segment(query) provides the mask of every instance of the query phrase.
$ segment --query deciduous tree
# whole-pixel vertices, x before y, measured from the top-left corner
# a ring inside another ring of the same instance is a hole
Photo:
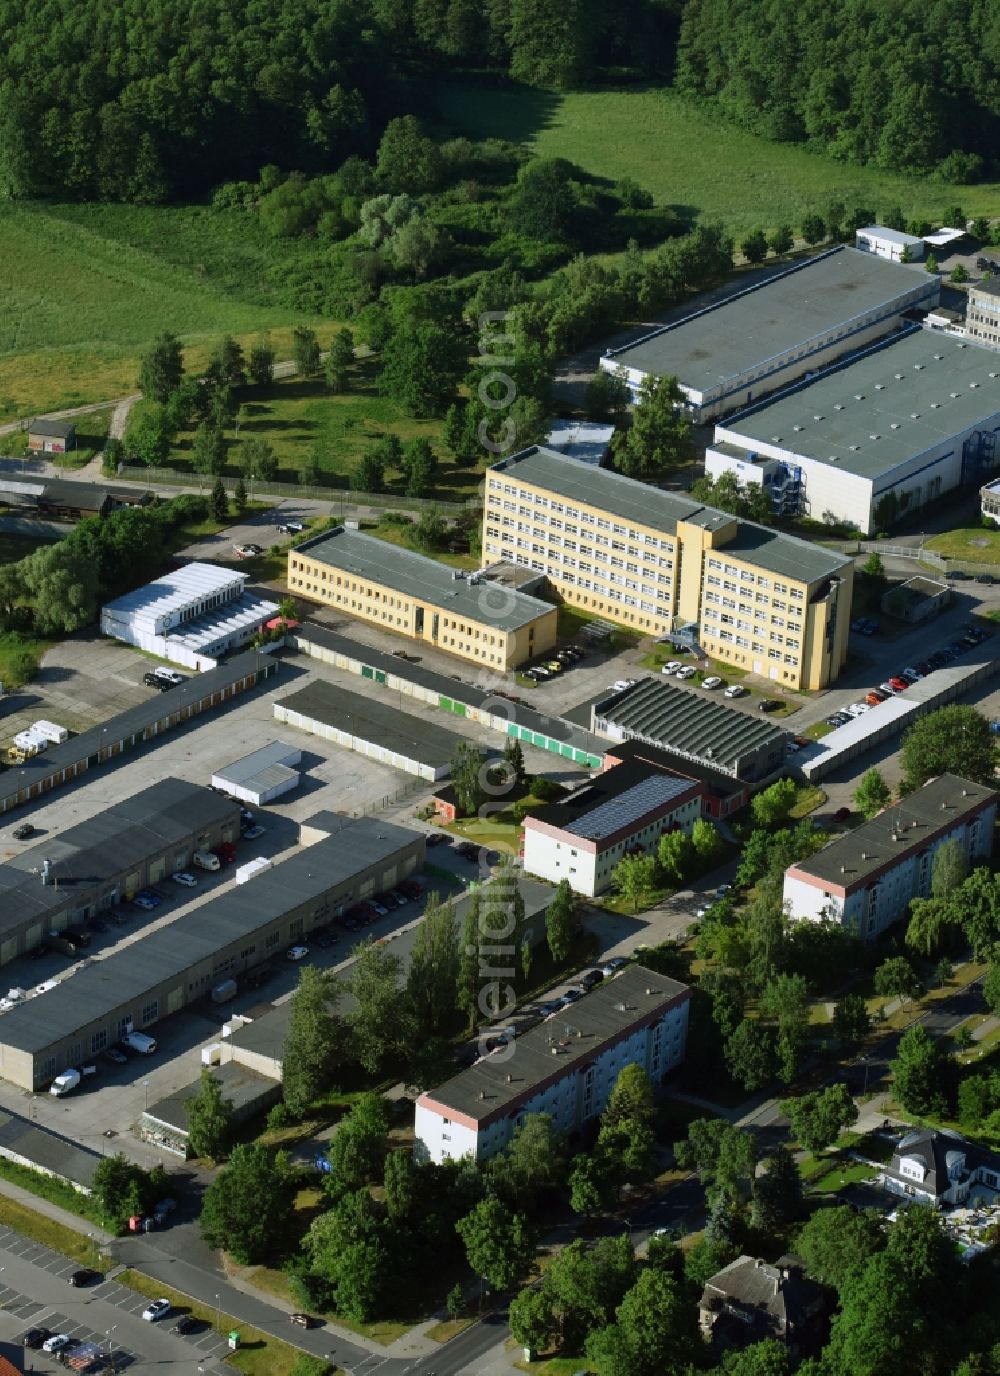
[[[628,476],[638,478],[671,468],[689,457],[691,437],[690,423],[684,410],[685,398],[675,377],[650,375],[643,379],[633,413],[631,426],[619,451],[620,467]]]
[[[514,1284],[526,1271],[534,1254],[535,1238],[527,1219],[523,1214],[514,1212],[492,1195],[480,1201],[469,1214],[459,1220],[455,1226],[464,1245],[469,1265],[477,1275],[482,1276],[495,1290],[504,1290]]]
[[[321,364],[321,351],[315,332],[310,328],[303,326],[296,326],[293,332],[293,357],[296,373],[302,378],[312,378],[319,375]]]
[[[612,881],[622,898],[633,905],[633,911],[637,912],[641,904],[654,887],[656,876],[656,863],[653,857],[638,855],[626,855],[618,862],[612,873]]]
[[[904,735],[901,756],[906,788],[910,790],[919,787],[931,777],[950,772],[979,783],[993,784],[996,759],[995,739],[991,734],[989,721],[975,707],[952,703],[917,720]]]
[[[562,964],[568,957],[572,946],[573,928],[575,917],[575,900],[568,880],[564,879],[560,881],[552,900],[546,910],[545,918],[547,943],[553,960],[556,964]]]
[[[165,332],[158,336],[141,359],[138,381],[139,387],[145,397],[162,404],[179,385],[183,374],[183,359],[180,341],[171,332]]]
[[[891,792],[878,768],[871,768],[864,774],[854,794],[854,802],[865,819],[871,819],[891,802]]]
[[[839,1082],[783,1102],[782,1110],[789,1117],[793,1134],[801,1146],[814,1153],[821,1152],[833,1144],[843,1130],[857,1121],[858,1112],[846,1084]]]
[[[272,1151],[259,1143],[235,1145],[230,1156],[228,1166],[216,1176],[205,1192],[200,1219],[201,1235],[210,1247],[226,1249],[241,1265],[252,1265],[282,1255],[290,1226],[295,1185],[287,1153]]]
[[[220,1080],[206,1068],[201,1071],[198,1093],[185,1104],[188,1121],[188,1137],[191,1150],[195,1156],[218,1159],[224,1154],[231,1135],[233,1123],[233,1102],[224,1096]]]
[[[341,991],[339,984],[328,971],[304,964],[300,969],[298,983],[291,1000],[287,1035],[282,1058],[284,1104],[297,1117],[304,1115],[313,1101],[326,1085],[344,1050],[344,1026],[335,1009]]]
[[[370,940],[356,947],[349,987],[356,1004],[348,1016],[352,1055],[369,1074],[377,1074],[391,1061],[403,1053],[409,1042],[412,1024],[406,1002],[401,995],[402,973],[402,960],[386,947]]]
[[[942,1071],[942,1059],[936,1044],[922,1024],[915,1024],[905,1032],[899,1043],[896,1057],[892,1063],[895,1096],[907,1112],[919,1116],[941,1116],[946,1110]]]

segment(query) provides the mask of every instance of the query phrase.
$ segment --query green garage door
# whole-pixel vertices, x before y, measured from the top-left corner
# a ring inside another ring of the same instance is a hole
[[[379,670],[375,670],[374,677],[375,682],[382,685],[386,684],[386,675],[385,671]]]
[[[375,677],[374,669],[370,666],[366,665],[362,665],[361,670],[361,676],[366,679],[371,680]]]

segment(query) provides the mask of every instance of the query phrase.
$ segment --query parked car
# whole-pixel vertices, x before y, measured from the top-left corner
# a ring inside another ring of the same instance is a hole
[[[90,1268],[82,1268],[72,1272],[68,1281],[72,1287],[79,1288],[87,1286],[104,1279],[100,1273]]]
[[[603,970],[595,968],[587,971],[580,977],[579,982],[581,988],[588,992],[604,979]]]
[[[165,1317],[172,1310],[171,1302],[165,1298],[159,1298],[152,1301],[142,1312],[142,1319],[148,1322],[155,1322]]]
[[[951,569],[946,572],[946,579],[950,581],[969,581],[970,575],[961,569]]]
[[[724,696],[730,699],[734,699],[749,695],[749,690],[741,684],[731,684],[724,691]]]
[[[292,945],[286,952],[286,958],[293,962],[297,962],[306,958],[309,954],[309,948],[302,945]]]
[[[585,990],[579,987],[571,986],[564,993],[558,1001],[560,1008],[568,1007],[584,996]]]
[[[320,1321],[305,1313],[301,1312],[294,1312],[289,1315],[289,1321],[293,1324],[308,1329],[318,1326]]]
[[[557,674],[563,671],[564,666],[561,661],[555,659],[547,661],[544,667],[552,674]]]
[[[851,816],[851,808],[844,806],[839,808],[834,812],[832,820],[836,823],[843,823],[849,820]]]
[[[769,713],[778,710],[781,704],[778,701],[769,699],[762,699],[758,704],[758,710],[762,712]]]
[[[722,681],[721,677],[715,676],[709,676],[702,680],[701,686],[705,689],[714,690],[722,685]]]
[[[30,822],[24,822],[15,827],[12,832],[13,838],[19,840],[27,839],[35,834],[35,828]]]
[[[893,685],[891,681],[885,681],[879,685],[879,691],[883,693],[886,697],[891,697],[897,695],[900,690]]]
[[[674,674],[683,667],[680,661],[672,660],[662,666],[660,672],[664,675],[670,675]]]
[[[890,684],[895,690],[898,693],[905,691],[910,685],[906,679],[900,676],[896,675],[889,679]]]
[[[304,523],[297,521],[289,521],[278,526],[278,531],[285,534],[300,533],[304,530]]]
[[[23,1334],[21,1340],[23,1346],[31,1350],[38,1350],[42,1345],[51,1335],[51,1331],[44,1327],[32,1327]]]
[[[242,832],[243,840],[252,841],[258,838],[264,834],[266,829],[262,826],[258,824],[251,826]]]
[[[602,966],[602,973],[606,979],[610,978],[629,963],[626,957],[612,957]]]
[[[393,900],[397,908],[401,908],[407,906],[409,902],[408,897],[398,889],[390,890],[390,896]]]
[[[181,1316],[177,1323],[173,1325],[171,1331],[183,1335],[191,1334],[201,1329],[203,1322],[191,1314]]]
[[[406,896],[412,900],[419,898],[423,891],[423,887],[419,880],[409,877],[399,881],[397,886]]]
[[[886,695],[879,690],[872,690],[866,696],[865,701],[870,706],[877,706],[886,700]]]
[[[686,665],[677,671],[675,677],[681,680],[686,680],[694,676],[696,670],[694,666],[690,665]]]
[[[191,874],[185,871],[181,871],[175,873],[171,876],[174,882],[184,887],[193,887],[197,886],[197,879]]]
[[[42,1350],[50,1354],[62,1352],[73,1344],[73,1340],[68,1335],[60,1333],[53,1334],[42,1343]]]
[[[133,901],[134,906],[146,911],[153,911],[159,905],[147,896],[139,894]]]

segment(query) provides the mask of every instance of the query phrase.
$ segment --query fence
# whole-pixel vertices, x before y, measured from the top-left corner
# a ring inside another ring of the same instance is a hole
[[[253,499],[295,497],[326,501],[341,508],[359,506],[398,510],[439,510],[444,514],[457,515],[469,510],[479,510],[481,504],[478,498],[462,502],[412,497],[398,494],[366,492],[294,483],[254,481],[251,485]],[[210,491],[215,480],[212,476],[166,468],[135,465],[119,465],[118,477],[125,481],[154,486],[176,486],[204,492]],[[223,478],[230,495],[237,485],[230,479]]]
[[[382,796],[381,798],[358,809],[352,810],[348,815],[353,819],[373,815],[384,810],[391,804],[405,799],[420,791],[426,790],[427,781],[420,778],[415,778],[393,792]]]

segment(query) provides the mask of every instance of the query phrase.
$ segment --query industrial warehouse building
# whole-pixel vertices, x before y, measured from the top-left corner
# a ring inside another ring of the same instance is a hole
[[[301,762],[301,749],[280,741],[274,741],[225,767],[212,776],[211,783],[212,788],[253,806],[262,806],[296,788],[300,781],[299,771],[294,767]]]
[[[353,674],[370,683],[453,716],[467,718],[495,731],[584,766],[599,768],[605,745],[589,732],[563,718],[550,716],[521,703],[515,703],[499,691],[478,687],[354,640],[340,633],[312,623],[307,628],[293,633],[291,642],[299,652]]]
[[[467,1157],[480,1161],[501,1152],[530,1113],[549,1113],[557,1136],[569,1135],[603,1111],[620,1071],[629,1063],[641,1066],[656,1086],[684,1059],[690,988],[640,965],[631,965],[567,1008],[517,1038],[515,1056],[504,1048],[482,1058],[475,1065],[417,1099],[414,1128],[419,1152],[434,1162]]]
[[[220,656],[245,645],[278,612],[277,604],[246,593],[247,575],[216,565],[196,562],[188,564],[103,606],[100,625],[102,633],[178,664],[199,670],[215,668]]]
[[[0,866],[0,966],[38,947],[48,938],[134,896],[144,885],[155,884],[171,873],[188,868],[195,849],[207,850],[239,838],[239,806],[207,788],[169,777],[65,831],[24,850]]]
[[[956,487],[979,487],[1000,463],[1000,360],[994,352],[915,327],[910,333],[784,395],[744,412],[716,427],[713,442],[706,452],[706,472],[715,477],[730,470],[743,483],[761,484],[781,512],[849,525],[865,533],[890,529],[899,517],[929,506]]]
[[[659,838],[666,832],[680,830],[688,834],[702,813],[700,783],[638,761],[606,771],[562,800],[530,812],[524,820],[523,866],[525,871],[557,883],[565,878],[575,892],[594,897],[612,886],[614,868],[625,855],[656,854]]]
[[[258,651],[248,651],[214,670],[210,670],[164,692],[154,692],[150,699],[32,758],[24,765],[0,773],[0,815],[27,804],[101,764],[112,762],[203,713],[228,702],[278,671],[278,663]]]
[[[58,519],[78,519],[89,516],[103,516],[112,511],[127,507],[142,507],[151,500],[151,493],[140,489],[67,480],[30,477],[17,478],[5,475],[0,480],[0,497],[15,506],[35,508],[42,515]]]
[[[923,261],[926,246],[923,239],[908,233],[883,226],[873,225],[855,230],[855,245],[858,250],[895,263],[900,263],[907,259],[913,262]]]
[[[288,583],[290,590],[402,635],[431,644],[454,655],[497,670],[507,670],[551,648],[557,640],[557,608],[524,593],[497,585],[480,575],[452,569],[434,560],[355,531],[340,528],[300,543],[289,552]]]
[[[820,688],[833,681],[846,661],[853,580],[852,558],[704,505],[685,495],[661,491],[615,472],[586,465],[534,446],[499,462],[487,472],[482,560],[487,564],[501,558],[544,574],[561,598],[591,616],[612,619],[642,633],[665,636],[792,688]]]
[[[592,727],[616,741],[639,739],[743,781],[760,781],[784,765],[789,734],[761,718],[697,689],[687,689],[661,678],[646,677],[592,705]]]
[[[612,769],[621,764],[638,761],[698,782],[702,789],[701,799],[703,816],[715,821],[726,818],[740,810],[749,801],[749,788],[747,784],[702,761],[697,761],[634,737],[617,744],[605,746],[604,770]]]
[[[971,867],[991,854],[998,796],[994,790],[947,773],[934,779],[854,830],[840,837],[813,856],[790,867],[785,873],[783,896],[785,907],[793,919],[821,920],[828,917],[852,929],[867,943],[905,916],[913,899],[930,897],[935,853],[946,840],[958,841]]]
[[[465,739],[456,733],[397,709],[388,702],[375,697],[363,697],[326,681],[318,680],[273,704],[275,719],[430,782],[448,777],[456,747]]]
[[[278,864],[120,950],[78,971],[57,986],[0,1015],[0,1077],[29,1091],[41,1088],[66,1068],[78,1066],[133,1031],[146,1031],[165,1017],[208,995],[215,985],[266,961],[328,921],[351,902],[392,885],[424,863],[425,835],[377,818],[347,819],[324,813],[306,833],[323,837]],[[219,807],[233,809],[233,804],[209,792]]]
[[[76,447],[76,427],[72,421],[65,421],[35,418],[27,426],[27,449],[32,452],[57,453],[68,452]]]
[[[940,287],[937,276],[846,247],[837,247],[791,267],[733,296],[604,355],[599,364],[604,371],[624,375],[634,400],[646,377],[676,376],[694,417],[699,423],[743,407],[896,330],[903,322],[904,313],[917,307],[931,307],[939,301]]]

